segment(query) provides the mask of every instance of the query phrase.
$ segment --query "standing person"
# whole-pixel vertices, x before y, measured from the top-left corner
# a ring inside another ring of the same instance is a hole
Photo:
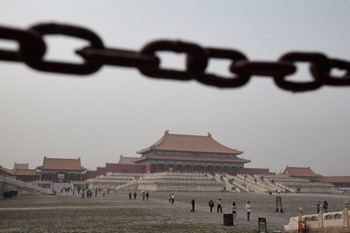
[[[129,193],[129,199],[133,198],[132,197],[132,193],[130,191]]]
[[[146,198],[148,202],[149,196],[149,192],[147,190],[146,194]]]
[[[324,201],[323,205],[324,213],[327,213],[328,211],[328,205],[327,201]]]
[[[317,214],[319,214],[321,203],[322,202],[318,201],[317,206]]]
[[[237,215],[237,207],[235,202],[233,202],[232,205],[232,210],[233,220],[234,222]]]
[[[136,200],[137,195],[136,191],[134,191],[133,196],[134,196],[134,200]]]
[[[247,201],[247,203],[245,207],[245,208],[247,215],[247,220],[250,221],[251,207],[250,201]]]
[[[169,203],[170,205],[172,198],[172,194],[170,192],[168,196]]]
[[[191,212],[195,213],[195,207],[196,203],[195,205],[195,199],[192,199],[191,203],[192,207]]]
[[[215,205],[213,200],[211,199],[208,204],[210,208],[210,212],[212,212],[212,210]]]
[[[222,204],[221,199],[220,197],[217,201],[217,213],[222,213]]]
[[[144,190],[142,193],[143,202],[145,199],[146,194]]]
[[[171,203],[174,204],[175,200],[175,194],[173,192],[171,195]]]

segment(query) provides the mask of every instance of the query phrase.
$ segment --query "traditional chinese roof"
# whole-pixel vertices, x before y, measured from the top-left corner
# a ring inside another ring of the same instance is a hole
[[[316,173],[312,171],[310,167],[288,167],[288,165],[282,174],[292,177],[313,177],[317,178],[322,176]]]
[[[72,159],[56,158],[48,158],[45,156],[43,160],[43,165],[37,168],[39,170],[56,170],[75,171],[82,171],[87,170],[81,166],[81,163],[80,158],[76,159]]]
[[[11,170],[5,168],[0,165],[0,174],[9,175],[11,174]]]
[[[135,160],[139,159],[140,158],[130,157],[126,157],[122,155],[121,155],[119,160],[119,164],[135,164]]]
[[[29,164],[27,163],[22,163],[24,164],[20,163],[15,163],[14,166],[14,170],[17,169],[25,169],[23,170],[29,169]]]
[[[34,169],[14,169],[13,171],[12,169],[12,174],[16,176],[37,176],[39,175],[37,171]]]
[[[146,160],[153,160],[151,159],[158,160],[170,160],[175,161],[173,160],[182,161],[195,161],[212,162],[216,162],[221,161],[219,162],[238,163],[249,163],[250,161],[251,160],[247,160],[236,157],[237,158],[227,158],[207,157],[203,157],[183,156],[172,156],[154,155],[146,155],[148,156],[143,156],[140,158],[136,160],[136,162],[140,162]]]
[[[271,174],[268,168],[244,168],[242,172],[243,173],[249,174],[260,175],[269,175]]]
[[[321,182],[336,183],[350,183],[350,176],[323,176],[320,180]]]
[[[142,154],[154,150],[172,151],[193,152],[221,153],[224,154],[234,154],[236,155],[244,153],[238,150],[227,147],[221,144],[212,138],[210,133],[206,136],[190,135],[170,134],[167,130],[164,135],[156,142],[148,148],[139,151],[136,153]]]

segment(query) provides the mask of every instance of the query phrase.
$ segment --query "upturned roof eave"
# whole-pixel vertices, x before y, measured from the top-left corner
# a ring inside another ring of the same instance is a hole
[[[142,154],[146,152],[157,151],[163,151],[178,152],[182,152],[187,153],[185,152],[194,153],[192,152],[207,153],[223,154],[230,155],[238,155],[243,154],[243,151],[233,150],[233,152],[226,152],[212,151],[208,151],[190,150],[185,150],[167,149],[160,149],[153,147],[148,147],[150,148],[143,149],[139,151],[137,151],[138,154]]]
[[[167,157],[161,158],[155,158],[144,156],[134,161],[136,163],[153,159],[156,160],[173,160],[182,161],[180,160],[192,161],[191,158],[192,157],[182,158],[184,157],[174,158],[165,158]],[[207,162],[222,162],[243,163],[250,163],[251,161],[251,160],[244,159],[238,158],[231,161],[219,161],[207,160],[203,159],[200,161]]]

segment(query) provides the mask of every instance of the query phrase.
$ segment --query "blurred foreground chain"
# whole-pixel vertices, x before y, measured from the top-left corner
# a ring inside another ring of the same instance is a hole
[[[139,51],[132,51],[119,49],[105,48],[101,39],[93,32],[87,29],[76,26],[51,23],[44,23],[33,26],[26,30],[0,26],[0,39],[12,40],[19,44],[19,49],[15,51],[0,49],[0,60],[18,62],[23,62],[32,68],[41,71],[80,75],[87,75],[96,72],[104,65],[110,65],[137,68],[143,75],[154,78],[186,81],[195,80],[206,85],[222,88],[235,88],[243,86],[249,82],[251,76],[268,76],[272,77],[276,85],[282,89],[294,92],[299,92],[315,90],[324,85],[337,86],[350,86],[350,62],[337,59],[331,59],[320,53],[298,52],[290,52],[283,55],[275,62],[249,61],[247,57],[237,50],[218,48],[204,48],[196,44],[180,41],[157,40],[147,44]],[[78,64],[43,60],[46,52],[45,35],[64,35],[83,39],[89,42],[90,46],[75,51],[84,59],[84,63]],[[186,70],[164,69],[160,67],[160,59],[155,53],[165,51],[186,54]],[[210,59],[225,59],[231,62],[229,69],[233,76],[227,77],[205,72]],[[286,77],[296,72],[295,62],[310,62],[310,73],[313,79],[307,82],[288,81]],[[339,69],[345,74],[340,77],[331,76],[332,69]]]

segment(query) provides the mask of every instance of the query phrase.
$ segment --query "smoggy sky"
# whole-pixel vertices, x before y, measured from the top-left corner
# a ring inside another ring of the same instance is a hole
[[[236,89],[220,89],[203,85],[195,81],[184,82],[152,79],[141,75],[137,69],[105,66],[100,71],[88,76],[77,76],[35,71],[24,64],[0,61],[0,104],[1,108],[0,127],[0,165],[11,169],[15,163],[29,163],[30,169],[41,165],[44,156],[55,158],[81,158],[83,166],[90,169],[119,161],[119,156],[139,156],[136,151],[149,146],[163,136],[166,129],[175,134],[207,135],[209,131],[217,141],[227,146],[244,152],[240,157],[251,160],[245,167],[269,168],[273,173],[283,171],[286,166],[310,167],[317,173],[324,175],[349,175],[350,153],[350,87],[334,87],[324,86],[316,91],[295,94],[279,89],[269,77],[254,76],[246,86]],[[291,1],[232,1],[188,0],[166,1],[122,1],[118,0],[102,1],[24,1],[2,0],[0,4],[2,25],[24,29],[41,22],[67,23],[85,27],[93,31],[101,37],[106,47],[126,49],[138,51],[147,43],[159,39],[180,40],[193,42],[205,47],[231,48],[240,51],[253,61],[275,61],[284,54],[292,51],[321,52],[331,58],[350,60],[350,13],[350,1],[297,0]],[[73,51],[87,45],[86,41],[63,36],[45,36],[49,49],[46,59],[76,62],[82,61]],[[180,69],[185,68],[185,55],[162,51],[160,55],[162,67]],[[209,62],[209,71],[228,76],[229,62],[216,59]],[[308,81],[312,79],[308,70],[308,64],[298,62],[298,71],[290,80]],[[0,40],[0,48],[14,50],[19,46],[13,41]]]

